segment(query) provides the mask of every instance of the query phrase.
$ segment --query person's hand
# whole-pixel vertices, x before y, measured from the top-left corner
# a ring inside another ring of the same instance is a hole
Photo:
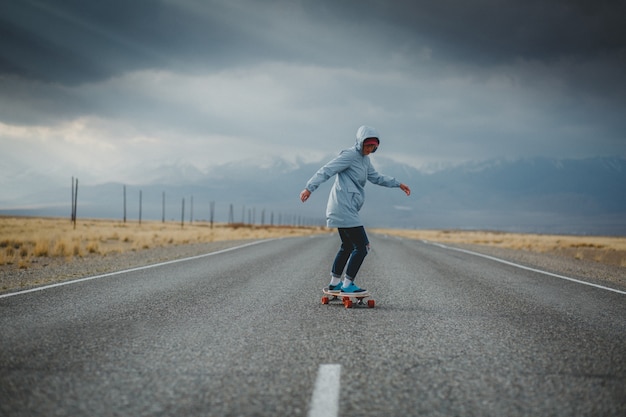
[[[402,191],[404,191],[407,196],[410,196],[411,192],[410,188],[406,185],[404,184],[400,184],[400,187]]]
[[[303,203],[307,201],[311,194],[311,193],[309,190],[305,189],[300,193],[300,198]]]

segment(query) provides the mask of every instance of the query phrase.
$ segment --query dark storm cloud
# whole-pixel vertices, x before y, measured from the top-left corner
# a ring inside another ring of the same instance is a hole
[[[221,68],[226,65],[246,63],[258,59],[278,59],[341,64],[343,60],[354,60],[368,52],[368,43],[396,45],[404,43],[432,48],[435,59],[455,61],[460,65],[498,65],[517,59],[552,61],[567,57],[583,61],[601,56],[605,62],[617,65],[626,63],[626,30],[622,20],[626,13],[626,3],[622,1],[516,1],[477,0],[401,1],[375,0],[229,2],[184,0],[177,2],[146,0],[115,0],[103,2],[78,0],[17,1],[3,0],[0,7],[0,71],[34,79],[70,83],[102,79],[135,69],[198,66]],[[299,32],[297,25],[310,25],[319,29],[316,37],[310,32]],[[339,34],[349,38],[354,47],[348,49]],[[273,36],[272,31],[290,30]],[[383,55],[379,65],[389,58]]]
[[[139,46],[142,36],[151,37],[150,25],[143,29],[137,15],[149,16],[152,12],[145,2],[126,2],[129,6],[120,8],[114,3],[105,2],[55,1],[43,2],[26,0],[18,2],[7,1],[2,3],[0,48],[1,52],[0,64],[3,72],[40,80],[70,83],[106,77],[120,69],[120,61],[125,69],[134,67],[137,57],[145,54]]]
[[[24,0],[19,2],[3,1],[0,5],[0,72],[7,74],[18,75],[26,78],[71,84],[108,78],[128,71],[149,68],[164,68],[191,65],[197,62],[218,66],[227,64],[232,60],[234,51],[243,56],[248,56],[259,50],[258,42],[226,19],[222,19],[227,11],[220,4],[202,3],[202,14],[195,14],[193,9],[151,0],[114,0],[105,2],[76,0],[50,0],[44,1]]]
[[[588,1],[584,0],[476,0],[400,1],[368,0],[360,1],[340,0],[313,9],[324,19],[334,19],[337,23],[354,22],[369,32],[385,38],[390,50],[397,44],[410,43],[415,47],[404,51],[414,65],[426,65],[417,59],[422,50],[416,46],[428,47],[436,71],[452,68],[456,71],[477,74],[476,70],[490,70],[523,63],[537,67],[546,66],[557,72],[561,82],[574,93],[578,89],[584,94],[612,96],[622,106],[626,105],[626,26],[623,21],[626,11],[626,2],[619,0]],[[538,73],[528,75],[542,78],[546,74]],[[379,64],[384,66],[384,54]]]
[[[376,30],[376,22],[386,22],[390,25],[410,28],[413,33],[446,44],[447,48],[461,54],[492,60],[506,60],[516,57],[535,59],[549,59],[563,55],[592,55],[605,52],[622,51],[625,46],[626,30],[623,20],[626,9],[626,3],[618,0],[582,1],[530,0],[526,1],[508,0],[478,0],[468,1],[450,0],[428,1],[395,1],[373,0],[360,2],[339,0],[337,3],[344,17],[361,16],[371,24],[371,29]]]

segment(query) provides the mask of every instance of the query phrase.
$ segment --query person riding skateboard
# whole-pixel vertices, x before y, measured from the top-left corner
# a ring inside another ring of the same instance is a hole
[[[353,293],[366,292],[366,290],[358,287],[354,282],[363,261],[370,249],[369,241],[363,224],[359,217],[359,212],[365,200],[364,188],[367,181],[382,186],[393,188],[399,188],[409,196],[411,192],[410,188],[393,177],[380,174],[372,166],[369,155],[377,151],[380,144],[379,134],[374,127],[362,126],[357,129],[355,146],[344,150],[337,156],[322,167],[310,178],[300,196],[302,203],[306,202],[314,191],[323,183],[332,177],[336,176],[328,198],[326,213],[328,227],[337,228],[341,240],[341,244],[331,268],[331,279],[328,290],[339,293]],[[345,269],[345,277],[341,279]]]

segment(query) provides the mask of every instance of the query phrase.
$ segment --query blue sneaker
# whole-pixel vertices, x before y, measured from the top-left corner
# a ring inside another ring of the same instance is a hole
[[[342,283],[343,282],[340,282],[336,285],[330,285],[329,283],[328,290],[329,292],[338,293],[341,291]]]
[[[352,283],[347,287],[341,287],[341,293],[347,293],[351,294],[356,293],[363,293],[367,292],[367,290],[359,288],[358,286],[353,283]]]

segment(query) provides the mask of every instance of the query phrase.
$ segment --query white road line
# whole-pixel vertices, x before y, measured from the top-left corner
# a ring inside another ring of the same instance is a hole
[[[93,276],[47,285],[17,292],[9,293],[0,295],[0,299],[28,293],[32,292],[45,290],[51,288],[68,285],[80,282],[92,280],[117,275],[124,274],[130,272],[138,271],[176,263],[212,256],[259,244],[277,239],[265,239],[218,251],[195,256],[168,261],[160,263],[113,272],[100,275]]]
[[[341,365],[337,364],[322,364],[319,368],[317,378],[315,384],[308,417],[335,417],[338,415]]]
[[[584,281],[564,276],[541,270],[524,266],[498,258],[467,250],[448,246],[438,243],[422,240],[422,242],[443,248],[481,257],[512,266],[522,269],[538,273],[581,284],[621,294],[626,295],[626,291],[623,291],[608,287]]]

